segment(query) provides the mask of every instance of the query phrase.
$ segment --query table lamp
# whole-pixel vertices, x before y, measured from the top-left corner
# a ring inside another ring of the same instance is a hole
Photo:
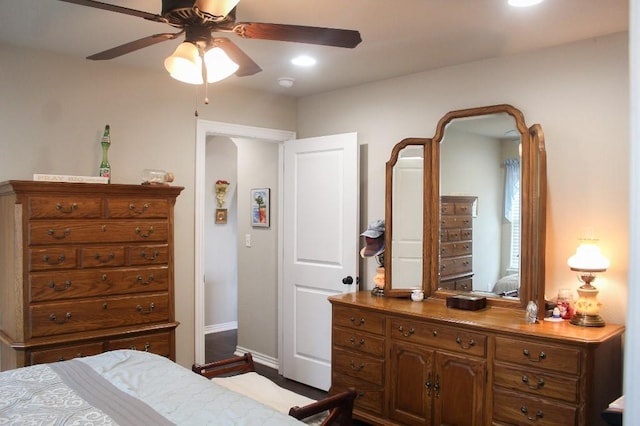
[[[577,289],[579,296],[575,304],[575,313],[570,321],[573,325],[588,327],[601,327],[606,324],[599,314],[599,308],[601,305],[597,299],[598,289],[592,285],[597,273],[606,271],[610,264],[608,259],[602,255],[595,239],[584,239],[577,249],[575,254],[568,259],[568,265],[572,271],[578,272],[578,280],[584,284]]]

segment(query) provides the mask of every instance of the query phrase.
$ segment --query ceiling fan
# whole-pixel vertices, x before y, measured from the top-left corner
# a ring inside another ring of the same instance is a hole
[[[107,60],[168,40],[176,39],[184,34],[185,42],[180,45],[173,56],[182,56],[178,51],[183,45],[190,49],[194,46],[203,63],[207,63],[205,55],[208,51],[221,50],[237,65],[227,76],[235,72],[235,76],[250,76],[263,70],[253,60],[227,37],[214,37],[212,33],[233,33],[245,39],[258,39],[304,43],[347,48],[353,48],[361,42],[360,32],[351,30],[282,24],[247,22],[236,22],[236,7],[240,0],[162,0],[162,14],[155,14],[92,0],[59,0],[69,3],[91,7],[138,17],[148,20],[167,24],[181,30],[176,33],[160,33],[146,37],[88,56],[89,60]],[[199,82],[186,81],[196,84],[213,81],[206,76],[208,65],[201,67],[203,75]],[[165,60],[165,67],[169,68]]]

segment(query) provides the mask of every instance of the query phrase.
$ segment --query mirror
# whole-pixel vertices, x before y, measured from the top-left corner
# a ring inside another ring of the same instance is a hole
[[[530,299],[544,304],[544,251],[546,172],[546,158],[542,128],[538,125],[527,128],[522,112],[510,105],[497,105],[449,112],[440,120],[433,139],[405,139],[395,146],[387,166],[386,211],[385,296],[407,296],[411,288],[423,288],[425,296],[440,298],[459,293],[487,296],[490,304],[509,307],[524,307]]]

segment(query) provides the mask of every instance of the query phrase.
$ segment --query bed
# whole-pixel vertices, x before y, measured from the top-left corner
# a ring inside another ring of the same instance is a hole
[[[492,292],[502,296],[513,297],[517,297],[519,292],[520,280],[519,273],[515,273],[503,277],[498,280],[493,287]]]
[[[305,425],[301,421],[240,393],[230,390],[163,357],[146,352],[130,350],[117,350],[93,356],[55,363],[34,365],[0,373],[0,424],[110,425]],[[302,407],[297,410],[298,417],[303,418],[331,407],[320,400],[312,413]]]

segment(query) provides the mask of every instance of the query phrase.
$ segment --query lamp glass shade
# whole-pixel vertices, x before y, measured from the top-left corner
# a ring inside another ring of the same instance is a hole
[[[239,0],[197,0],[194,6],[203,12],[218,17],[223,17],[227,15],[239,2]]]
[[[597,272],[603,272],[610,266],[610,262],[600,251],[599,247],[593,242],[583,241],[577,249],[576,253],[568,259],[568,265],[572,271]]]
[[[173,78],[186,83],[193,84],[203,84],[202,71],[202,60],[199,55],[198,49],[193,43],[187,42],[182,42],[176,49],[172,55],[165,59],[164,66]]]
[[[226,52],[219,47],[215,47],[205,52],[204,59],[207,71],[207,80],[210,84],[224,79],[230,76],[238,70],[239,65],[232,61],[226,53]]]

